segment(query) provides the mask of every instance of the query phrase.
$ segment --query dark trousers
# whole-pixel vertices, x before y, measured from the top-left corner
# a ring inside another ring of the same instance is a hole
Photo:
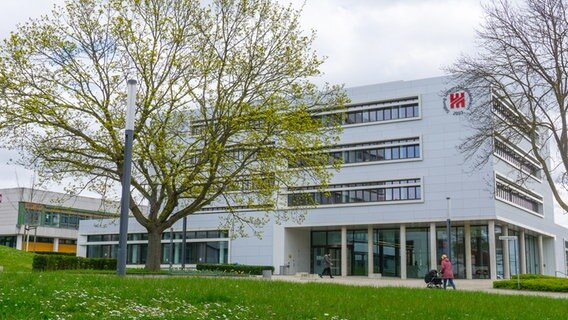
[[[329,267],[324,267],[324,268],[321,274],[322,276],[325,275],[329,275],[332,279],[333,277],[331,273],[331,268]]]

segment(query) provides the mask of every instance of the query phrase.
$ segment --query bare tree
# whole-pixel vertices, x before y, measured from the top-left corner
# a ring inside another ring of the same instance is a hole
[[[311,49],[314,33],[304,34],[299,23],[300,12],[270,0],[213,0],[207,6],[196,0],[68,0],[64,8],[55,8],[51,15],[21,26],[0,46],[0,85],[3,89],[1,100],[0,131],[8,145],[22,149],[22,164],[37,163],[38,172],[43,178],[56,181],[66,178],[75,178],[73,188],[83,188],[103,194],[118,187],[123,175],[123,137],[126,83],[129,78],[139,79],[137,101],[130,210],[138,222],[148,230],[149,243],[146,267],[155,270],[161,266],[161,233],[180,219],[201,210],[205,206],[217,206],[229,211],[226,227],[238,235],[264,224],[268,218],[283,219],[302,216],[280,211],[282,199],[277,193],[287,186],[301,185],[307,181],[325,187],[331,176],[326,155],[312,151],[336,142],[341,128],[335,120],[314,115],[345,104],[345,95],[341,87],[318,88],[307,79],[318,75],[322,59]],[[235,208],[261,209],[254,215],[246,215]],[[290,170],[288,163],[304,163]]]
[[[562,208],[568,212],[568,201],[561,196],[568,188],[568,114],[568,35],[567,2],[562,0],[528,0],[515,4],[506,0],[495,0],[484,6],[485,22],[477,32],[479,52],[475,55],[462,57],[452,66],[447,69],[462,86],[470,88],[473,97],[477,99],[469,115],[470,122],[476,133],[462,144],[461,148],[469,157],[476,156],[483,163],[494,150],[495,145],[503,142],[510,146],[525,146],[517,150],[521,157],[512,160],[523,177],[540,167],[544,178],[549,184],[555,198]]]

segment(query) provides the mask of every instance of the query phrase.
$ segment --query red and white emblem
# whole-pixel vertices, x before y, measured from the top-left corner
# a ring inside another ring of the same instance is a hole
[[[455,115],[459,115],[463,114],[465,110],[469,109],[471,102],[471,95],[467,89],[462,87],[455,87],[446,92],[443,101],[443,107],[446,112]]]

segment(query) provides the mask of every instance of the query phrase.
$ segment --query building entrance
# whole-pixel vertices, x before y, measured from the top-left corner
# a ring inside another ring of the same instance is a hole
[[[330,252],[332,265],[331,270],[332,275],[341,275],[341,248],[335,247],[312,247],[311,252],[311,262],[312,260],[311,272],[321,274],[324,268],[324,255],[328,252]]]

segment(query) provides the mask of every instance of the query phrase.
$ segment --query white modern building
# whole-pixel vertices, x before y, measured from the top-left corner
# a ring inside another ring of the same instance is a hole
[[[318,193],[310,186],[288,190],[288,206],[297,205],[296,193],[310,193],[320,204],[317,208],[309,209],[302,224],[268,224],[263,228],[264,238],[239,238],[232,241],[227,232],[216,229],[223,214],[213,208],[188,218],[185,264],[204,262],[273,265],[278,272],[292,274],[299,272],[318,273],[323,269],[323,253],[330,251],[334,261],[332,272],[337,275],[384,276],[406,278],[422,278],[429,269],[437,269],[441,253],[450,253],[457,278],[507,278],[516,273],[566,274],[568,262],[568,229],[555,224],[551,192],[537,163],[525,155],[522,143],[514,145],[497,136],[493,143],[493,158],[484,166],[476,171],[456,148],[472,132],[462,115],[470,106],[472,99],[467,88],[454,88],[445,76],[413,81],[401,81],[347,89],[351,102],[346,111],[347,117],[340,143],[329,150],[330,156],[342,159],[344,163],[329,187],[329,194]],[[116,256],[118,242],[118,225],[82,221],[79,229],[78,255],[94,257]],[[143,264],[146,247],[145,230],[132,219],[129,226],[128,264]],[[164,234],[164,264],[181,264],[182,221],[178,221],[171,231]],[[523,185],[516,184],[516,170],[520,166],[529,177]],[[494,116],[503,116],[505,106],[496,104]],[[448,243],[448,220],[451,225]],[[504,236],[515,240],[500,240]],[[171,257],[170,243],[174,244]]]
[[[61,193],[45,191],[32,188],[20,188],[12,188],[0,189],[0,244],[20,250],[38,252],[76,253],[77,232],[80,220],[86,220],[106,218],[116,216],[118,209],[117,204],[107,203],[100,199],[81,196],[71,196]]]

